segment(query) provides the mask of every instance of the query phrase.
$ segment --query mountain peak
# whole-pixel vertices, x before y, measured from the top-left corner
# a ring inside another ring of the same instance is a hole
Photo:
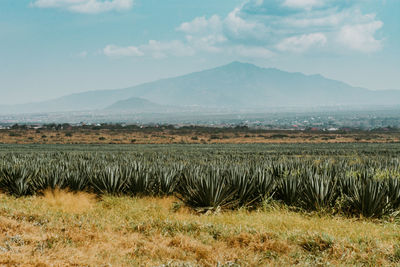
[[[261,68],[253,64],[244,62],[236,61],[234,61],[226,65],[222,66],[223,67],[240,68],[254,68],[259,69]]]
[[[105,108],[107,110],[116,110],[147,111],[152,111],[160,109],[162,105],[157,104],[146,99],[141,98],[137,97],[131,97],[131,98],[124,100],[117,101],[117,102]]]

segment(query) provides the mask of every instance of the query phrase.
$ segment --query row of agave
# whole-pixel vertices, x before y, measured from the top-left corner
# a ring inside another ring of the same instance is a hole
[[[132,195],[169,195],[173,194],[178,182],[178,177],[182,169],[180,165],[175,165],[167,167],[154,168],[141,162],[134,161],[129,164],[119,165],[109,165],[101,167],[82,162],[75,166],[69,166],[68,163],[60,164],[51,168],[30,168],[27,166],[19,164],[8,164],[0,167],[0,190],[16,197],[28,196],[40,193],[47,189],[65,189],[73,192],[86,191],[101,194],[121,195],[125,194]]]
[[[224,207],[253,207],[261,204],[268,199],[275,199],[287,205],[307,210],[324,210],[339,211],[349,215],[361,214],[365,217],[380,217],[387,214],[394,214],[400,207],[400,182],[399,178],[376,179],[370,174],[364,173],[353,176],[332,176],[328,173],[320,174],[311,169],[306,170],[296,174],[285,174],[276,176],[273,171],[257,168],[250,171],[242,172],[232,169],[224,172],[217,168],[210,168],[205,171],[191,170],[184,175],[178,191],[180,197],[184,202],[193,207],[207,208]]]
[[[379,217],[389,214],[394,214],[400,207],[400,181],[397,168],[384,177],[377,177],[377,173],[383,171],[363,166],[349,167],[345,172],[342,165],[326,161],[316,164],[306,160],[301,161],[288,159],[286,163],[272,161],[261,164],[256,162],[246,165],[227,162],[212,162],[208,164],[180,163],[166,163],[162,161],[130,160],[123,157],[100,159],[96,161],[92,158],[68,156],[63,162],[51,162],[41,159],[32,163],[20,158],[0,162],[0,191],[19,197],[41,193],[47,189],[67,189],[75,192],[86,191],[101,194],[141,196],[160,196],[175,195],[189,206],[203,211],[221,208],[232,209],[243,207],[252,208],[262,205],[267,200],[273,199],[292,207],[307,210],[328,210],[367,217]]]

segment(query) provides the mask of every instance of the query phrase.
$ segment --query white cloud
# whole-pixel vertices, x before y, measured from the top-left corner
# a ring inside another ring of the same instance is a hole
[[[154,40],[151,40],[146,44],[138,46],[127,46],[123,47],[114,45],[107,45],[103,50],[103,54],[109,57],[128,57],[149,56],[158,59],[164,58],[170,56],[176,56],[181,57],[186,56],[190,56],[194,54],[195,50],[190,47],[182,42],[177,40],[168,42],[162,42]]]
[[[122,47],[114,45],[108,45],[103,49],[103,53],[107,56],[112,57],[124,57],[139,56],[143,56],[144,54],[143,52],[139,50],[139,48],[134,46]]]
[[[264,49],[298,53],[305,52],[311,48],[316,49],[323,47],[325,51],[338,51],[337,44],[341,42],[340,48],[355,49],[361,52],[370,52],[379,47],[380,41],[375,39],[374,35],[377,29],[355,27],[351,25],[378,25],[382,22],[378,21],[374,14],[364,14],[353,4],[358,1],[334,0],[271,0],[267,1],[259,0],[249,0],[233,10],[224,18],[214,15],[209,18],[203,17],[196,18],[191,21],[183,23],[176,29],[186,34],[186,39],[195,50],[214,52],[221,52],[225,49],[232,49],[232,47],[263,47]],[[346,36],[346,32],[357,32],[357,40],[350,42]],[[365,46],[362,50],[360,43]]]
[[[207,17],[198,17],[193,20],[194,21],[182,23],[177,29],[177,30],[190,34],[198,34],[213,33],[220,32],[222,29],[222,23],[220,18],[218,15],[214,15],[207,19],[205,18]]]
[[[249,0],[242,6],[238,16],[246,20],[259,23],[269,27],[270,32],[264,35],[264,45],[271,49],[272,46],[279,50],[298,52],[307,51],[309,47],[318,48],[323,46],[325,51],[338,52],[339,50],[348,49],[360,52],[373,52],[379,50],[383,46],[382,41],[376,37],[376,32],[382,28],[383,23],[377,19],[375,14],[366,14],[361,11],[357,4],[360,0],[286,0],[273,0],[260,2],[256,0]]]
[[[343,50],[357,51],[363,53],[369,53],[379,50],[383,46],[382,41],[375,36],[377,31],[382,28],[383,23],[377,19],[375,14],[366,14],[361,11],[356,3],[363,0],[243,0],[242,5],[233,9],[227,16],[223,17],[217,15],[197,17],[190,21],[184,22],[175,29],[184,34],[184,39],[171,41],[162,41],[151,40],[146,44],[135,46],[140,53],[126,53],[130,54],[139,54],[156,58],[161,58],[171,56],[190,56],[200,53],[219,53],[227,55],[236,55],[240,57],[247,57],[267,59],[284,52],[299,53],[310,51],[318,51],[326,53],[339,53]],[[74,0],[79,2],[85,0]]]
[[[330,13],[318,16],[291,16],[282,20],[283,25],[286,27],[292,27],[295,29],[303,28],[304,29],[325,28],[325,30],[329,29],[333,29],[345,23],[349,18],[354,17],[354,11],[348,12],[350,11],[343,11],[338,13]]]
[[[265,34],[269,32],[268,27],[261,23],[244,19],[239,16],[240,8],[236,8],[228,14],[226,18],[222,19],[217,15],[213,15],[208,19],[205,17],[199,17],[189,22],[183,22],[176,30],[184,32],[188,36],[192,36],[202,37],[215,35],[214,39],[227,39],[228,37],[231,39],[260,39],[265,38]],[[202,38],[196,38],[199,40]]]
[[[174,40],[175,41],[166,42],[162,42],[154,40],[150,40],[148,44],[147,45],[143,45],[139,48],[147,54],[150,55],[155,58],[163,58],[169,56],[175,56],[179,57],[190,56],[194,54],[195,52],[191,47],[187,45],[180,41]]]
[[[254,4],[257,6],[261,6],[264,2],[264,0],[255,0]]]
[[[169,42],[162,42],[154,40],[151,40],[146,44],[138,46],[131,46],[123,47],[112,45],[107,45],[103,50],[103,54],[109,57],[119,58],[120,57],[149,56],[157,59],[161,59],[172,56],[179,57],[194,56],[197,52],[222,53],[229,55],[238,55],[247,58],[260,58],[267,59],[273,57],[274,53],[265,47],[255,46],[233,45],[223,46],[225,47],[212,46],[209,40],[204,41],[204,43],[195,47],[191,46],[192,39],[186,43],[176,40]]]
[[[91,14],[101,13],[111,11],[121,11],[131,9],[133,5],[133,0],[37,0],[30,4],[31,6],[41,8],[56,8],[65,9],[72,12]]]
[[[218,45],[226,41],[227,39],[223,34],[223,22],[218,15],[214,15],[208,19],[205,16],[196,18],[192,21],[183,23],[175,30],[185,33],[185,38],[188,44],[195,49],[200,51],[215,52],[220,52]]]
[[[221,51],[221,49],[220,45],[227,41],[227,39],[224,35],[220,34],[210,34],[212,35],[198,36],[188,35],[187,34],[186,39],[190,46],[197,50],[202,51],[215,53]]]
[[[323,2],[320,0],[285,0],[283,4],[285,6],[293,8],[301,8],[310,9],[315,6],[319,6],[323,5]]]
[[[268,31],[267,27],[263,24],[256,21],[248,20],[241,18],[239,14],[241,9],[236,8],[231,12],[230,12],[224,21],[225,30],[226,34],[227,34],[236,39],[243,39],[251,37],[256,39],[263,38]]]
[[[313,47],[323,46],[327,43],[327,39],[325,35],[321,33],[315,33],[311,34],[306,34],[299,36],[290,37],[283,40],[277,45],[277,49],[281,51],[285,51],[296,52],[298,53],[306,51]]]
[[[381,21],[375,21],[368,23],[364,24],[352,25],[346,25],[341,28],[338,39],[342,44],[354,50],[368,53],[377,51],[382,48],[382,41],[375,39],[374,35],[376,31],[382,28],[383,24]]]

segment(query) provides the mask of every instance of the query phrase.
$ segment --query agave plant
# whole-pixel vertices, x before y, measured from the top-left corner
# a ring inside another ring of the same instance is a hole
[[[121,168],[117,166],[107,167],[95,174],[91,179],[91,184],[95,192],[102,194],[120,195],[126,192],[127,182],[128,178],[121,170]]]
[[[0,189],[5,192],[16,197],[20,197],[30,195],[34,193],[32,185],[32,180],[37,176],[37,172],[33,170],[29,170],[20,165],[15,165],[11,166],[4,166],[0,171]]]
[[[330,207],[334,206],[337,196],[338,198],[336,187],[336,178],[325,175],[321,175],[309,172],[306,178],[303,180],[304,184],[301,200],[304,206],[304,208],[314,210],[319,210]]]
[[[258,197],[258,200],[263,201],[272,196],[274,193],[276,187],[276,183],[275,180],[271,174],[271,173],[261,168],[256,168],[253,174],[253,187],[256,188],[256,197]]]
[[[126,184],[127,188],[127,192],[131,195],[147,195],[153,192],[152,188],[154,184],[152,170],[143,164],[139,162],[133,162],[132,165],[124,169],[124,176],[127,177]]]
[[[92,170],[90,166],[87,164],[82,162],[75,168],[77,169],[72,169],[65,172],[64,177],[64,184],[62,188],[63,189],[67,189],[73,192],[85,191],[88,189],[91,177]]]
[[[271,196],[289,205],[315,210],[338,204],[337,197],[341,195],[344,205],[339,206],[344,210],[347,206],[349,213],[377,217],[400,207],[400,186],[398,178],[400,171],[400,163],[397,147],[381,150],[376,148],[358,147],[360,153],[366,157],[348,158],[348,147],[333,150],[318,146],[303,147],[305,151],[298,148],[280,146],[272,147],[266,151],[253,147],[249,150],[245,146],[244,151],[217,146],[190,149],[179,147],[169,147],[170,151],[163,151],[157,146],[135,151],[121,151],[125,148],[113,147],[110,151],[60,152],[49,151],[41,152],[0,152],[0,191],[19,196],[34,194],[48,188],[68,189],[74,191],[93,191],[99,194],[153,195],[162,196],[176,194],[189,205],[198,208],[222,208],[254,207]],[[309,155],[304,157],[298,155]]]
[[[303,180],[301,176],[288,175],[288,176],[282,178],[278,180],[276,197],[280,200],[287,205],[291,206],[295,206],[299,205],[299,201],[303,191]]]
[[[388,185],[388,197],[391,205],[394,210],[399,209],[400,205],[400,180],[397,178],[390,178],[387,183]]]
[[[64,188],[65,181],[64,177],[69,171],[68,169],[68,171],[61,166],[57,166],[56,168],[43,168],[39,173],[36,178],[32,180],[32,186],[34,191],[37,192],[41,192],[47,189],[53,189]]]
[[[173,195],[179,183],[179,180],[181,176],[183,168],[183,166],[174,164],[176,165],[166,167],[162,166],[164,167],[157,168],[157,170],[153,172],[154,180],[154,184],[152,189],[154,194],[158,195],[159,196],[166,196]]]
[[[236,193],[234,197],[238,202],[239,206],[247,207],[256,204],[260,197],[257,191],[257,185],[255,182],[255,177],[246,169],[242,168],[238,166],[230,166],[225,169],[222,175],[226,180],[229,184],[229,186],[235,189]]]
[[[380,217],[386,213],[387,213],[390,203],[388,199],[388,190],[386,186],[384,181],[380,180],[376,180],[370,177],[365,177],[361,178],[347,178],[346,186],[350,186],[344,190],[347,192],[347,202],[352,211],[360,214],[366,217]]]
[[[189,206],[203,211],[208,210],[215,210],[219,208],[230,208],[237,207],[239,203],[238,199],[235,198],[238,189],[234,188],[221,169],[217,167],[195,167],[197,168],[192,168],[183,172],[182,179],[178,189],[177,197]]]
[[[280,178],[284,176],[287,171],[287,167],[288,166],[281,163],[279,164],[273,164],[270,169],[271,175],[275,178]]]

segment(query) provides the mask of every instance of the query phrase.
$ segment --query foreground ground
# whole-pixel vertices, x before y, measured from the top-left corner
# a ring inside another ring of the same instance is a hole
[[[14,266],[159,266],[163,264],[170,266],[219,266],[300,265],[320,266],[333,265],[397,266],[400,262],[400,228],[396,220],[384,220],[376,221],[297,212],[292,212],[283,207],[268,204],[265,208],[255,211],[247,211],[243,210],[199,215],[183,206],[173,198],[152,198],[104,197],[100,199],[85,193],[75,194],[60,192],[48,192],[43,196],[30,197],[17,199],[4,195],[0,195],[0,265]]]

